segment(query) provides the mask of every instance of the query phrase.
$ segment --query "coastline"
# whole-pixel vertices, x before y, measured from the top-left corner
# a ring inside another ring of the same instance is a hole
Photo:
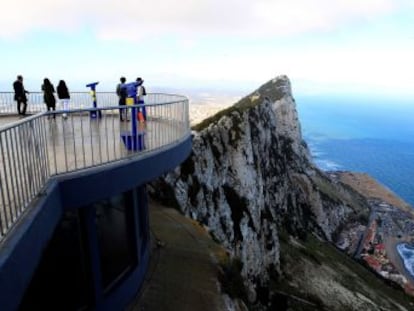
[[[399,253],[398,254],[397,246],[402,243],[406,243],[403,241],[393,238],[388,238],[385,242],[385,249],[388,257],[390,261],[404,277],[413,284],[414,284],[414,276],[410,274],[410,273],[406,268],[402,259]]]
[[[413,255],[410,254],[410,258],[409,263],[412,263],[412,256],[414,256],[414,249],[411,245],[410,243],[402,242],[403,243],[398,243],[396,246],[399,257],[405,268],[409,273],[410,274],[412,279],[414,280],[414,273],[413,266],[407,267],[406,258],[403,253],[405,251],[409,250]]]
[[[367,230],[371,230],[370,241],[366,240],[362,241],[365,246],[365,251],[363,255],[367,264],[385,278],[393,280],[401,285],[408,294],[414,296],[414,277],[406,267],[404,261],[401,257],[397,247],[400,244],[405,243],[411,245],[414,241],[414,211],[412,207],[389,189],[368,175],[369,174],[344,171],[332,172],[342,183],[346,184],[363,196],[370,202],[371,208],[371,215],[369,223],[367,225]]]

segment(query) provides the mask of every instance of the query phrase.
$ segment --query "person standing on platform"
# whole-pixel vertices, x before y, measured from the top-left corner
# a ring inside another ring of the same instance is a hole
[[[47,107],[47,110],[50,111],[55,111],[56,105],[56,101],[54,93],[55,93],[55,90],[53,85],[48,78],[45,78],[44,81],[43,85],[41,87],[42,90],[44,95],[44,101]],[[53,118],[55,119],[56,115],[57,114],[53,114]]]
[[[146,91],[144,85],[143,87],[144,80],[140,77],[139,76],[136,80],[136,81],[141,84],[138,86],[137,95],[138,99],[138,103],[144,103],[144,96],[146,96]]]
[[[142,112],[144,120],[146,120],[146,110],[144,104],[144,98],[146,95],[146,90],[143,84],[144,82],[144,80],[140,77],[139,76],[136,80],[139,84],[137,92],[137,103],[143,105],[142,109]]]
[[[118,96],[119,100],[119,106],[125,106],[126,104],[127,92],[125,88],[122,86],[124,86],[126,82],[126,78],[125,77],[121,77],[120,79],[120,83],[117,85],[116,92]],[[119,111],[120,121],[124,121],[123,115],[125,114],[125,118],[127,121],[127,108],[120,108]]]
[[[63,109],[63,110],[67,111],[69,110],[69,106],[70,96],[69,91],[66,84],[64,80],[60,80],[58,85],[57,87],[57,91],[58,97],[62,105]],[[67,114],[66,112],[61,116],[65,119],[67,118]]]
[[[30,93],[29,92],[25,90],[23,83],[23,78],[21,75],[17,75],[17,80],[13,83],[14,93],[15,91],[14,99],[17,103],[17,110],[19,115],[24,115],[26,114],[27,102],[27,98],[26,94]],[[21,110],[21,104],[23,104],[23,108]]]

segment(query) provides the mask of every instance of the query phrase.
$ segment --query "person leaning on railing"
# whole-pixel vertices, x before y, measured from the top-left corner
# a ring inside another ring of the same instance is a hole
[[[14,93],[15,91],[14,100],[17,101],[17,110],[19,115],[24,115],[26,114],[27,102],[27,98],[26,94],[30,93],[29,92],[25,90],[23,83],[23,78],[21,75],[17,75],[17,80],[13,83]],[[23,104],[23,109],[21,109],[21,104]]]

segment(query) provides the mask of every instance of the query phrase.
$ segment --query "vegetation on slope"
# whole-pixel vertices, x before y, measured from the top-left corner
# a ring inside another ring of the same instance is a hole
[[[352,299],[366,301],[368,305],[373,304],[381,307],[385,310],[401,310],[396,303],[412,311],[414,307],[414,299],[405,294],[396,284],[388,282],[349,257],[345,255],[331,244],[320,240],[309,234],[305,240],[296,240],[285,233],[280,235],[281,255],[281,273],[270,271],[271,281],[271,290],[279,293],[283,293],[288,302],[293,300],[288,297],[298,297],[307,302],[303,304],[305,309],[294,309],[298,310],[308,310],[312,303],[318,311],[323,306],[327,311],[335,305],[335,310],[356,310]],[[335,292],[337,295],[330,297],[329,291]],[[345,302],[348,296],[350,305]]]
[[[272,80],[261,86],[258,90],[243,98],[238,102],[232,106],[218,112],[214,115],[205,119],[198,124],[191,128],[196,131],[200,131],[206,128],[211,124],[216,122],[222,118],[223,116],[227,116],[236,111],[241,114],[245,111],[254,107],[261,103],[265,99],[275,101],[280,99],[286,94],[285,85],[287,81],[283,79],[275,79],[277,80]]]

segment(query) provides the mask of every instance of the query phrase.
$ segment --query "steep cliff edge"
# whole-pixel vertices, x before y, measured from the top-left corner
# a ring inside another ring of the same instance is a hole
[[[159,198],[172,202],[186,215],[205,225],[213,237],[225,247],[231,257],[240,261],[240,271],[243,281],[242,297],[247,304],[266,309],[278,304],[301,305],[294,310],[309,310],[324,308],[331,310],[377,310],[381,306],[386,310],[408,310],[402,306],[409,303],[396,292],[396,298],[384,293],[378,294],[366,280],[358,280],[359,273],[352,270],[353,265],[357,265],[338,251],[330,244],[349,222],[366,222],[369,214],[369,206],[363,197],[342,183],[334,183],[312,164],[307,147],[302,138],[295,102],[292,95],[290,83],[286,76],[280,76],[268,82],[233,106],[202,122],[194,128],[193,147],[190,157],[178,168],[153,184],[153,194]],[[374,282],[382,283],[373,276]],[[339,261],[342,255],[344,262]]]

